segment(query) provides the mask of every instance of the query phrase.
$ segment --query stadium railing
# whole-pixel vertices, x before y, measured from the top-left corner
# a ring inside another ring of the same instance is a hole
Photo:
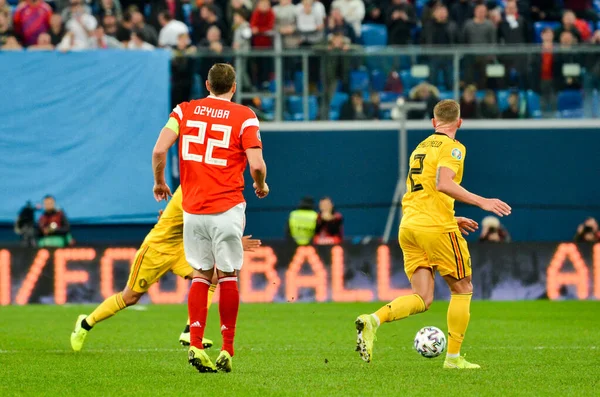
[[[440,99],[459,99],[466,87],[473,84],[477,90],[476,97],[480,103],[489,89],[494,92],[500,113],[508,108],[510,92],[516,91],[519,95],[518,118],[600,118],[599,102],[600,76],[600,46],[582,45],[564,48],[557,44],[553,50],[553,72],[552,81],[541,82],[542,47],[536,44],[515,46],[383,46],[355,47],[346,51],[323,48],[282,49],[280,38],[276,36],[274,50],[226,51],[218,55],[221,59],[233,63],[241,72],[236,96],[237,100],[256,100],[253,104],[265,120],[286,121],[338,120],[343,106],[352,93],[360,92],[368,104],[372,93],[378,93],[381,103],[377,118],[390,120],[393,104],[399,96],[418,101],[418,84],[428,82],[433,95]],[[267,67],[270,77],[268,81],[256,81],[257,70]],[[214,59],[216,55],[200,51],[195,57],[201,63],[203,58]],[[203,94],[201,87],[192,94],[198,96]],[[413,114],[411,118],[420,119],[421,114]],[[475,117],[484,118],[479,112]]]

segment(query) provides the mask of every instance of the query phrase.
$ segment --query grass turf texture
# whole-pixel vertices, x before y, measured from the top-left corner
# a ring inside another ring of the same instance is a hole
[[[447,332],[445,321],[447,302],[435,302],[429,312],[380,327],[372,364],[362,362],[355,351],[354,319],[359,313],[375,311],[379,304],[299,304],[241,305],[233,373],[200,374],[187,364],[186,350],[178,345],[178,337],[186,317],[185,306],[148,306],[146,311],[126,310],[92,330],[81,353],[75,353],[70,350],[69,337],[78,313],[90,313],[92,306],[0,306],[0,395],[204,395],[217,393],[223,395],[401,395],[480,396],[497,395],[574,396],[597,395],[600,384],[600,302],[474,302],[471,309],[471,320],[462,353],[483,368],[476,371],[442,370],[443,356],[430,360],[419,356],[412,348],[413,337],[421,326],[434,325]],[[217,307],[210,310],[207,335],[220,345]],[[219,347],[208,350],[214,361]]]

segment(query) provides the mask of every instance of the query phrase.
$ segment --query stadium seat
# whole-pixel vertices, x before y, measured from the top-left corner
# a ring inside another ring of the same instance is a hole
[[[440,95],[439,99],[442,100],[450,99],[454,99],[454,92],[452,91],[440,91]]]
[[[402,82],[402,85],[404,89],[404,92],[408,93],[413,86],[412,76],[411,75],[409,70],[403,70],[399,72],[399,76]]]
[[[365,91],[369,90],[369,76],[367,70],[355,70],[350,72],[350,92],[361,91]]]
[[[558,22],[537,22],[535,23],[534,24],[534,41],[537,43],[541,43],[541,34],[543,30],[547,27],[549,27],[553,30],[558,29],[556,28],[560,27],[560,23]]]
[[[497,96],[497,101],[500,112],[502,112],[508,108],[509,107],[508,100],[509,97],[512,91],[513,90],[500,90],[496,92]],[[521,104],[522,104],[527,100],[525,92],[521,91],[520,93],[519,91],[519,99]]]
[[[396,100],[400,97],[400,93],[383,91],[379,93],[381,102],[384,103],[396,102]]]
[[[191,28],[191,21],[192,9],[192,5],[188,3],[182,3],[182,8],[184,20],[187,26]]]
[[[385,25],[381,24],[363,24],[361,30],[361,39],[362,43],[365,47],[376,46],[383,46],[387,45],[387,29]]]
[[[275,102],[274,98],[270,97],[263,97],[262,99],[261,97],[262,110],[266,113],[270,113],[274,112]]]
[[[596,11],[596,12],[600,13],[600,0],[594,0],[593,3],[594,8]],[[600,21],[598,24],[598,29],[600,29]]]
[[[582,118],[584,114],[583,103],[583,96],[581,91],[575,90],[567,90],[561,92],[558,94],[557,103],[559,117],[564,118]]]
[[[346,93],[340,92],[336,92],[333,96],[330,101],[329,108],[330,106],[330,111],[335,111],[339,112],[344,103],[348,101],[349,97],[350,96]]]
[[[528,117],[533,118],[541,118],[542,116],[540,98],[539,94],[529,89],[526,93],[526,104]]]
[[[383,91],[385,86],[386,81],[386,77],[384,73],[379,70],[374,70],[370,72],[371,80],[371,88],[375,91]]]
[[[477,100],[480,101],[482,101],[483,100],[485,96],[486,90],[477,90],[475,95]]]
[[[301,71],[296,71],[294,75],[294,87],[296,94],[302,94],[303,92],[303,72]]]
[[[600,93],[598,90],[594,90],[592,96],[592,117],[595,118],[600,118]]]
[[[286,115],[286,119],[297,121],[304,121],[303,110],[303,105],[302,96],[298,96],[294,95],[287,98],[287,112],[290,116]],[[317,98],[314,96],[308,96],[308,112],[309,120],[316,120],[318,111],[318,107]]]

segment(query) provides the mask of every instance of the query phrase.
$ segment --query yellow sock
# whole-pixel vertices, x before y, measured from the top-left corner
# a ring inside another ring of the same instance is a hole
[[[108,298],[103,302],[86,318],[86,322],[91,326],[93,326],[97,323],[102,321],[114,315],[118,312],[126,308],[126,305],[123,299],[122,293],[117,293]]]
[[[417,314],[425,311],[425,305],[423,299],[417,294],[413,294],[411,295],[401,296],[380,308],[375,314],[380,320],[380,324],[398,320],[408,317],[410,315]]]
[[[447,314],[448,332],[449,339],[448,348],[448,354],[452,355],[456,355],[460,353],[460,349],[469,323],[470,315],[470,304],[472,296],[472,292],[467,294],[452,294]]]
[[[209,309],[212,303],[212,298],[215,291],[217,287],[217,285],[213,284],[211,284],[209,288],[207,300],[207,309]]]

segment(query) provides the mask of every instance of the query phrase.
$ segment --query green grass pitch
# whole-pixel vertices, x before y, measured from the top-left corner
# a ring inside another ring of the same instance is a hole
[[[137,396],[157,395],[360,396],[573,396],[600,395],[600,302],[589,301],[581,302],[476,302],[472,304],[471,321],[462,351],[472,361],[482,365],[481,371],[442,370],[443,358],[425,359],[412,350],[412,339],[420,326],[435,325],[446,331],[445,316],[448,302],[435,302],[429,312],[380,327],[372,364],[362,362],[355,351],[355,333],[353,322],[356,315],[379,308],[377,303],[277,304],[241,305],[233,373],[200,374],[187,364],[186,351],[176,342],[187,314],[184,306],[146,306],[146,310],[128,310],[99,325],[89,334],[82,352],[74,353],[70,350],[69,336],[78,313],[90,313],[92,306],[13,306],[0,308],[0,396],[18,395]],[[219,343],[217,307],[210,310],[207,335]],[[209,355],[215,359],[219,348],[213,348]]]

